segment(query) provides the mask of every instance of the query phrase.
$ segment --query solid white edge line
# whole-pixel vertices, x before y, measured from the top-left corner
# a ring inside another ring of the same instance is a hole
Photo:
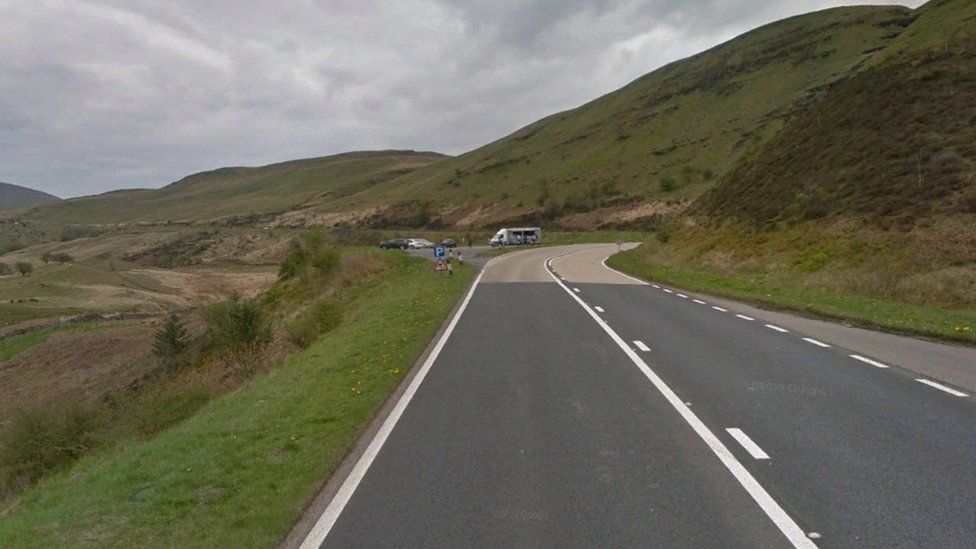
[[[916,378],[916,381],[928,385],[932,387],[953,395],[959,397],[965,398],[969,396],[967,393],[962,392],[941,384],[928,379],[920,378]]]
[[[712,310],[713,309],[720,312],[728,312],[728,310],[724,308],[717,306],[712,306]]]
[[[828,348],[832,346],[828,344],[809,337],[804,337],[803,340],[807,342],[818,346],[824,348]]]
[[[620,336],[581,299],[572,292],[547,269],[550,275],[591,317],[608,335],[678,412],[762,509],[795,548],[817,548],[804,532],[730,451],[672,390]]]
[[[609,256],[601,261],[603,267],[619,275],[629,279],[635,282],[640,285],[648,285],[648,282],[645,281],[624,273],[611,267],[606,264]],[[655,288],[659,288],[660,286],[654,285]]]
[[[641,350],[641,351],[648,352],[651,350],[648,346],[641,341],[639,340],[634,340],[634,344],[637,348]]]
[[[454,316],[427,358],[375,435],[326,508],[300,546],[303,549],[311,549],[320,547],[324,541],[384,444],[436,360],[465,310],[491,260],[481,270]]]
[[[889,368],[889,366],[885,364],[862,356],[855,354],[851,354],[850,357],[865,363],[875,366],[879,368]]]
[[[601,313],[605,313],[605,311],[602,307],[596,306],[595,305],[595,310]]]
[[[769,324],[765,324],[766,327],[781,333],[787,333],[790,331],[788,330],[775,325]]]
[[[727,428],[726,430],[754,459],[761,460],[769,459],[769,455],[765,452],[749,437],[740,428]]]
[[[751,317],[741,314],[736,314],[735,316],[741,319],[749,321],[754,321],[755,319]]]

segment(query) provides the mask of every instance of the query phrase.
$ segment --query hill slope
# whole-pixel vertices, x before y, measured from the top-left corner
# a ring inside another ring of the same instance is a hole
[[[912,10],[896,7],[849,7],[817,12],[767,25],[701,54],[661,68],[612,93],[576,109],[550,116],[495,142],[455,158],[441,162],[337,202],[334,209],[352,209],[389,202],[400,203],[388,213],[386,223],[414,215],[409,206],[414,197],[435,197],[447,208],[442,220],[448,224],[481,225],[515,219],[548,219],[629,201],[669,200],[672,205],[694,199],[734,166],[739,158],[764,145],[802,105],[815,99],[819,90],[866,65],[868,60],[894,39],[911,22]]]
[[[0,182],[0,210],[22,206],[30,204],[60,200],[60,198],[50,194],[24,187]]]
[[[446,157],[437,153],[408,151],[371,151],[346,153],[327,157],[290,161],[256,168],[230,167],[191,175],[158,190],[125,190],[64,201],[56,204],[33,208],[22,216],[35,219],[56,219],[62,223],[94,224],[175,221],[198,221],[256,214],[266,214],[314,207],[402,175]]]

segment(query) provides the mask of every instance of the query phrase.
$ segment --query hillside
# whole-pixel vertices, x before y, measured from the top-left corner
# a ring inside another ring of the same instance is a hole
[[[912,10],[898,7],[849,7],[817,12],[767,25],[705,52],[654,71],[627,86],[576,109],[548,117],[484,147],[419,170],[340,201],[333,206],[337,210],[352,210],[390,202],[396,206],[372,221],[376,224],[398,224],[415,216],[417,208],[431,208],[415,197],[436,198],[444,207],[438,209],[445,224],[482,225],[506,221],[560,219],[561,224],[587,226],[603,223],[639,221],[639,216],[678,209],[710,187],[743,156],[755,151],[776,134],[801,106],[815,100],[821,89],[863,67],[911,22]],[[611,207],[601,214],[572,215],[602,207]]]
[[[73,199],[20,212],[19,217],[36,220],[56,220],[61,223],[96,224],[179,221],[198,221],[256,214],[269,214],[314,207],[402,175],[445,157],[437,153],[406,151],[375,151],[346,153],[327,157],[291,161],[260,167],[229,167],[191,175],[158,190],[147,189],[115,191],[96,196]]]
[[[0,182],[0,210],[18,207],[31,204],[60,200],[60,198],[43,192],[28,188],[11,184]]]

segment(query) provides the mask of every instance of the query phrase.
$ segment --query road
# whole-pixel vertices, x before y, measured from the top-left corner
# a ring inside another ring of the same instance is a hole
[[[605,267],[603,261],[617,246],[582,245],[512,252],[492,260],[423,365],[339,480],[325,508],[306,529],[305,547],[851,547],[976,547],[976,399],[964,388],[918,371],[934,366],[916,364],[917,353],[898,354],[924,342],[896,336],[884,360],[868,352],[879,344],[873,336],[820,328],[803,318],[771,323],[766,312],[635,280]],[[952,347],[939,357],[962,357],[946,375],[968,377],[976,367],[976,351]]]

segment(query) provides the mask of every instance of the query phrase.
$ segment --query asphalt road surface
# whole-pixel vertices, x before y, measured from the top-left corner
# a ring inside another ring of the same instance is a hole
[[[831,326],[641,282],[608,269],[602,262],[617,246],[581,245],[514,252],[493,259],[432,352],[350,470],[304,540],[311,547],[976,547],[976,397],[964,386],[947,379],[969,381],[976,370],[976,351],[843,327]]]

